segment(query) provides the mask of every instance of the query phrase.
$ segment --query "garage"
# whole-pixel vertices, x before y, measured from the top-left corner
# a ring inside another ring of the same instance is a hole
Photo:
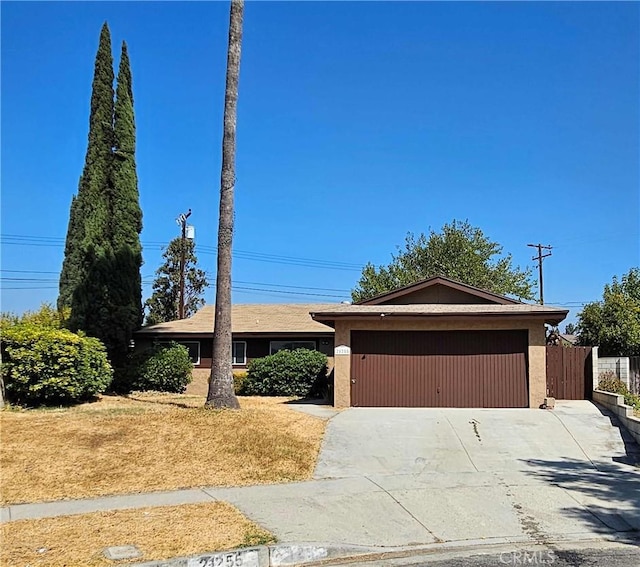
[[[529,401],[526,358],[528,346],[527,330],[468,331],[351,331],[351,405],[365,407],[476,407],[495,408],[528,407]]]
[[[557,326],[567,315],[568,311],[557,307],[523,302],[443,277],[436,276],[354,304],[342,304],[309,313],[313,319],[334,329],[334,406],[339,407],[463,407],[492,408],[539,408],[548,394],[546,378],[546,325]]]

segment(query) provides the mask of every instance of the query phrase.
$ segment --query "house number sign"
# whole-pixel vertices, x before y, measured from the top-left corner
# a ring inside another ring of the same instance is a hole
[[[260,567],[258,552],[257,550],[247,550],[245,551],[230,552],[224,553],[219,553],[206,556],[202,556],[189,560],[188,567]]]
[[[334,348],[334,354],[337,355],[348,355],[352,352],[351,351],[350,347],[346,345],[339,345]]]

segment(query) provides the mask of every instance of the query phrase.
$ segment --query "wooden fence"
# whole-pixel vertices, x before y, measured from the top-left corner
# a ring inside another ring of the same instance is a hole
[[[578,347],[546,346],[546,353],[547,395],[559,399],[573,400],[590,399],[592,394],[593,386],[593,374],[592,351],[591,347]]]

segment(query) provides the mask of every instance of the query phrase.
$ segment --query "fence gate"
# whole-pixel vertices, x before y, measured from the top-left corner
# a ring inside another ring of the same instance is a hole
[[[591,399],[593,384],[592,351],[591,347],[578,347],[546,346],[546,371],[547,395],[559,399],[574,400]]]

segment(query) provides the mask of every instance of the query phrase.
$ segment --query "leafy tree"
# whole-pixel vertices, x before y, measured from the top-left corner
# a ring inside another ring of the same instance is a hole
[[[565,333],[563,334],[573,335],[577,334],[577,325],[572,323],[568,323],[565,327]]]
[[[106,21],[102,28],[95,65],[92,89],[88,147],[77,195],[72,200],[65,249],[65,257],[61,274],[58,307],[71,307],[69,326],[72,330],[80,330],[104,342],[114,367],[120,367],[125,361],[129,342],[133,332],[142,322],[141,286],[140,271],[142,256],[139,236],[142,226],[142,216],[139,204],[135,158],[135,127],[130,67],[126,44],[122,48],[115,105],[113,84],[114,76],[110,34]]]
[[[524,270],[513,266],[511,254],[502,257],[502,247],[497,243],[492,241],[478,228],[471,226],[468,221],[453,221],[449,224],[445,224],[440,232],[430,231],[429,235],[421,234],[416,238],[411,232],[407,235],[404,247],[393,256],[390,265],[376,267],[369,262],[363,269],[361,277],[356,287],[352,292],[353,301],[362,301],[383,293],[402,287],[433,276],[443,276],[496,293],[514,296],[524,299],[533,299],[534,284],[529,269]]]
[[[234,392],[231,355],[232,347],[231,303],[231,264],[233,231],[237,108],[244,5],[244,0],[231,0],[227,61],[223,137],[221,182],[219,215],[216,296],[212,365],[206,407],[238,409],[239,404]]]
[[[171,241],[163,254],[164,262],[156,272],[156,277],[153,284],[152,296],[146,301],[145,306],[148,311],[145,322],[148,325],[169,321],[178,320],[180,269],[180,261],[182,246],[182,239],[178,237]],[[202,296],[208,284],[205,272],[197,267],[197,257],[195,253],[195,246],[192,240],[187,239],[184,241],[185,249],[185,317],[191,316],[206,303]]]
[[[640,356],[640,268],[634,267],[619,280],[615,275],[611,284],[605,284],[602,301],[587,303],[578,316],[578,338],[581,345],[599,346],[601,356]]]

